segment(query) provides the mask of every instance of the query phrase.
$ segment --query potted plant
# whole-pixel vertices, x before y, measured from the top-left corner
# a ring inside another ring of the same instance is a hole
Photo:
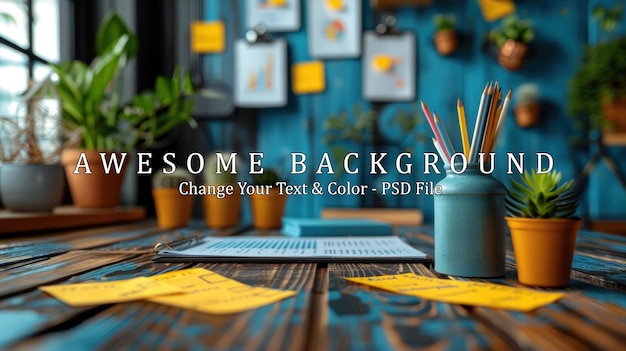
[[[533,126],[538,122],[540,114],[540,95],[538,86],[531,83],[527,83],[519,86],[515,93],[515,103],[514,112],[517,125],[522,128],[527,128]]]
[[[507,215],[506,219],[510,230],[518,273],[518,279],[522,284],[541,287],[562,287],[568,285],[577,235],[581,222],[580,218],[574,217],[578,205],[579,193],[574,190],[573,185],[574,181],[561,182],[562,176],[561,172],[540,173],[533,171],[521,173],[519,181],[511,179],[506,202]]]
[[[529,49],[529,45],[534,38],[535,34],[532,22],[526,19],[521,19],[513,14],[503,19],[500,26],[492,30],[489,35],[490,39],[498,48],[497,60],[503,68],[513,71],[521,68],[525,62]]]
[[[256,191],[250,196],[251,206],[253,214],[253,227],[256,229],[277,229],[281,227],[283,215],[287,198],[286,194],[280,194],[278,189],[276,183],[282,180],[277,171],[271,168],[265,168],[263,174],[253,176],[253,181]]]
[[[119,77],[127,62],[135,56],[137,51],[137,40],[117,14],[110,13],[99,28],[96,39],[97,56],[89,66],[78,60],[50,66],[57,77],[56,84],[61,100],[64,127],[74,135],[80,136],[72,148],[64,150],[62,158],[74,203],[77,207],[112,207],[118,203],[124,171],[104,173],[100,156],[105,154],[107,162],[114,155],[121,160],[119,153],[149,146],[181,122],[191,122],[190,113],[194,102],[186,98],[194,92],[189,74],[182,76],[177,68],[171,79],[159,76],[156,80],[155,91],[139,94],[126,104],[120,100],[122,85]],[[78,167],[80,161],[84,165],[83,154],[92,174],[87,174],[86,169]]]
[[[186,226],[191,218],[193,205],[193,196],[189,195],[182,195],[178,187],[184,182],[192,182],[192,175],[184,169],[177,168],[173,173],[169,174],[160,172],[155,174],[152,181],[152,193],[154,201],[158,224],[159,228],[172,229]]]
[[[0,124],[1,135],[0,146],[0,196],[6,208],[14,212],[50,212],[61,203],[65,181],[63,169],[59,162],[60,144],[58,118],[58,99],[45,98],[51,88],[50,80],[44,79],[30,87],[20,98],[22,102],[14,117],[0,117]]]
[[[457,35],[455,30],[456,18],[453,14],[439,14],[434,17],[434,22],[436,30],[433,40],[437,51],[440,55],[445,56],[449,55],[455,52],[458,46]]]
[[[593,46],[586,48],[581,66],[575,74],[570,84],[569,107],[572,116],[577,126],[586,130],[599,130],[606,129],[621,132],[626,132],[626,60],[622,59],[626,56],[626,35],[605,42],[601,42]]]
[[[236,226],[239,221],[241,202],[241,197],[238,190],[237,183],[237,174],[233,174],[226,170],[218,169],[221,165],[218,162],[217,154],[212,154],[207,160],[204,172],[205,183],[207,187],[214,187],[216,191],[203,196],[204,212],[205,221],[208,227],[213,228],[226,228]],[[231,153],[222,153],[224,159],[229,160]],[[225,192],[228,187],[234,190],[230,195]]]

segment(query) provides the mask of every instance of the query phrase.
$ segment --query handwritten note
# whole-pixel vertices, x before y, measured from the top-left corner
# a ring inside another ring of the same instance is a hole
[[[529,311],[551,303],[564,296],[563,293],[542,292],[529,289],[512,287],[487,283],[449,280],[421,276],[411,273],[404,274],[351,278],[344,278],[350,281],[402,294],[415,296],[432,300],[450,303],[525,311]]]
[[[141,277],[132,279],[106,282],[84,283],[44,286],[38,288],[52,295],[56,298],[71,306],[77,307],[82,306],[89,306],[130,301],[144,299],[162,295],[180,293],[184,290],[179,287],[161,282],[148,277]]]
[[[322,92],[325,88],[325,80],[324,63],[321,61],[312,61],[308,62],[293,63],[292,67],[292,73],[293,81],[292,87],[294,94],[302,94]]]
[[[499,19],[514,13],[515,11],[515,5],[513,0],[479,0],[478,2],[484,17],[486,21],[492,22]]]
[[[220,53],[224,51],[225,45],[225,34],[224,23],[221,21],[214,21],[210,22],[202,21],[195,21],[191,23],[191,32],[190,36],[191,42],[191,50],[196,53]]]
[[[202,268],[193,268],[164,274],[153,277],[156,281],[173,285],[184,290],[186,294],[155,297],[149,300],[154,302],[197,311],[216,314],[226,314],[240,312],[256,308],[296,295],[296,291],[285,291],[259,287],[253,287],[228,278]]]

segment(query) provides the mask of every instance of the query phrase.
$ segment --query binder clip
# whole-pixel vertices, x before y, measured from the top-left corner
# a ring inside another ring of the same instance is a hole
[[[267,43],[273,41],[272,36],[268,33],[266,25],[260,24],[249,30],[245,33],[245,39],[249,44],[262,43]]]
[[[389,35],[400,34],[400,31],[395,27],[397,20],[395,16],[390,14],[386,14],[381,16],[380,23],[375,26],[375,32],[379,35]]]

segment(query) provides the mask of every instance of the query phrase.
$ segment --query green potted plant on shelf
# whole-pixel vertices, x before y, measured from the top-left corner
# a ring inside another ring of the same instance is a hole
[[[449,55],[455,52],[458,46],[457,34],[455,30],[456,22],[456,17],[452,14],[438,14],[433,18],[436,30],[433,40],[437,51],[440,55],[445,56]]]
[[[193,196],[189,195],[182,195],[178,187],[184,182],[191,182],[193,178],[190,173],[183,169],[177,168],[173,173],[169,174],[161,172],[154,174],[152,181],[152,193],[154,201],[158,224],[160,228],[168,229],[172,229],[186,226],[191,218],[193,205]]]
[[[205,185],[216,189],[215,193],[211,193],[203,196],[204,212],[205,221],[208,227],[213,228],[224,228],[233,227],[237,225],[239,221],[241,202],[241,196],[237,184],[237,174],[234,174],[227,170],[222,169],[217,154],[212,154],[207,160],[204,172]],[[230,159],[231,153],[222,152],[221,154],[226,162]],[[226,190],[229,186],[232,190],[232,194],[227,194]],[[236,157],[231,161],[236,163]]]
[[[547,287],[560,287],[568,285],[577,235],[581,222],[580,218],[575,217],[580,193],[574,190],[574,180],[562,182],[562,173],[555,171],[540,174],[532,170],[523,172],[519,177],[519,182],[511,178],[506,201],[506,207],[508,214],[506,218],[510,230],[518,273],[518,279],[521,283],[532,286]]]
[[[513,14],[504,18],[501,22],[500,26],[492,30],[489,35],[490,40],[498,47],[497,59],[501,66],[509,70],[519,70],[523,65],[529,52],[529,45],[534,38],[535,33],[532,22],[527,19],[521,19]]]
[[[287,198],[286,194],[280,194],[276,183],[283,180],[276,169],[270,168],[265,168],[262,174],[253,176],[253,182],[256,190],[250,197],[253,219],[253,227],[256,229],[277,229],[281,227],[283,215]]]
[[[25,93],[20,96],[20,104],[13,117],[0,117],[0,162],[0,197],[6,208],[14,212],[50,212],[57,206],[61,204],[64,186],[64,176],[63,169],[59,162],[59,156],[61,148],[59,117],[58,109],[59,105],[58,99],[46,97],[55,94],[48,78],[36,83],[33,83]]]
[[[187,99],[194,91],[189,74],[182,76],[178,68],[171,78],[157,77],[154,92],[146,92],[136,95],[128,104],[121,101],[122,82],[118,79],[127,63],[137,52],[137,39],[117,14],[110,13],[99,28],[95,43],[98,54],[90,65],[80,61],[72,61],[50,66],[57,77],[55,81],[62,105],[63,124],[69,133],[79,137],[72,147],[63,151],[62,158],[74,203],[78,207],[112,207],[118,203],[124,171],[104,173],[100,154],[106,153],[108,162],[114,154],[121,160],[119,153],[149,146],[180,123],[193,121],[190,116],[194,101]],[[91,173],[86,175],[86,168],[76,167],[85,164],[82,155],[86,157]]]
[[[520,85],[516,90],[514,98],[515,102],[514,112],[517,125],[522,128],[527,128],[533,126],[538,122],[540,114],[540,93],[537,85],[530,83]]]

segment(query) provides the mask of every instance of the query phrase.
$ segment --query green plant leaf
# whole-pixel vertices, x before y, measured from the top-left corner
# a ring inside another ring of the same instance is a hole
[[[130,30],[122,18],[116,13],[110,12],[105,18],[98,30],[95,40],[96,51],[99,56],[102,56],[109,52],[118,40],[124,35],[128,36],[128,44],[124,49],[128,57],[134,57],[137,55],[138,47],[138,41],[135,35]]]

